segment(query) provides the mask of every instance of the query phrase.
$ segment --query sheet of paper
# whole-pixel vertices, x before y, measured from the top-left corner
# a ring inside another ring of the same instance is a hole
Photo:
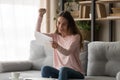
[[[35,36],[38,43],[38,44],[51,47],[51,44],[52,38],[44,34],[37,32],[35,32]]]

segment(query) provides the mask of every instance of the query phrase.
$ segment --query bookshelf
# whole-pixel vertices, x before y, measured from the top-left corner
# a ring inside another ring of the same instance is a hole
[[[91,41],[95,41],[95,34],[96,36],[95,31],[95,25],[96,21],[109,21],[109,41],[114,41],[113,38],[113,33],[114,35],[113,31],[112,31],[114,27],[113,26],[113,21],[118,20],[120,20],[120,16],[112,16],[106,15],[106,17],[104,16],[100,17],[96,17],[96,12],[97,8],[96,10],[96,4],[104,4],[104,5],[108,4],[109,6],[109,13],[113,12],[110,10],[113,6],[114,3],[119,3],[120,1],[120,0],[92,0],[90,1],[80,1],[79,4],[82,5],[87,6],[91,6],[91,11],[92,17],[90,18],[75,18],[75,20],[86,21],[87,20],[91,21]],[[106,11],[105,9],[104,11]]]
[[[113,27],[112,24],[113,26],[113,20],[120,20],[120,15],[119,17],[117,16],[108,16],[108,15],[105,17],[106,16],[102,17],[96,17],[96,4],[104,4],[104,5],[108,4],[109,6],[109,13],[111,13],[111,10],[110,10],[114,3],[119,3],[120,1],[120,0],[90,0],[92,1],[88,0],[90,1],[79,1],[79,4],[82,5],[87,6],[91,6],[91,16],[93,17],[89,18],[83,18],[77,17],[79,18],[74,18],[75,20],[84,21],[91,21],[91,41],[95,41],[95,34],[96,36],[95,31],[95,25],[96,21],[106,21],[104,20],[109,21],[109,41],[114,41],[112,40],[113,38],[112,33],[113,35],[112,31]],[[63,5],[64,7],[64,2]]]
[[[82,5],[91,6],[92,3],[99,4],[105,4],[103,5],[107,4],[111,4],[120,2],[120,0],[99,0],[97,1],[93,0],[91,1],[80,1],[79,4]],[[96,18],[96,20],[120,20],[120,17],[116,16],[106,16],[108,17],[100,18]],[[78,18],[74,20],[90,20],[92,19],[86,18],[88,19],[82,18]]]

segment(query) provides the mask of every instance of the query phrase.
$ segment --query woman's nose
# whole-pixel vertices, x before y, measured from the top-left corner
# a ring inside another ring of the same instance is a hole
[[[60,23],[59,28],[62,28],[62,25]]]

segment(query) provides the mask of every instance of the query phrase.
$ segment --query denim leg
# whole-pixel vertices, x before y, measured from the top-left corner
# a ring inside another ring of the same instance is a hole
[[[43,66],[41,69],[41,73],[42,77],[46,77],[47,78],[51,77],[54,78],[58,78],[58,76],[59,70],[55,69],[55,68],[48,66]]]
[[[75,79],[84,79],[84,75],[79,72],[67,67],[62,67],[59,72],[59,75],[58,80],[62,80]]]

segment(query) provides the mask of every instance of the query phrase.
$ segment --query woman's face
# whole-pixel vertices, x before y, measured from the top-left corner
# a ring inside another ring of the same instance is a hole
[[[67,31],[68,28],[67,29],[68,26],[68,21],[63,17],[58,17],[57,23],[57,27],[58,31],[62,36],[66,36],[68,32],[68,29]]]

